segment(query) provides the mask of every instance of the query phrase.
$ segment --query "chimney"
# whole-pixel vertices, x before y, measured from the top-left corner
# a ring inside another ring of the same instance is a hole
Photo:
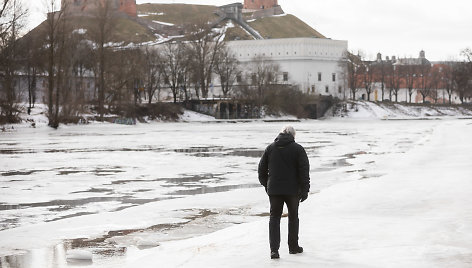
[[[377,61],[382,61],[382,54],[379,52],[377,55]]]
[[[425,59],[425,51],[423,50],[421,50],[419,56],[421,59]]]

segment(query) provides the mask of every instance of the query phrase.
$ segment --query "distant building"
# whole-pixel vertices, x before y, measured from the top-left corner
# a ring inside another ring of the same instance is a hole
[[[92,13],[97,9],[97,4],[100,2],[108,1],[109,5],[110,5],[111,11],[116,12],[122,13],[132,17],[137,17],[137,11],[136,0],[62,0],[62,7],[67,9],[66,10],[69,15],[84,15]]]
[[[228,42],[228,46],[237,58],[244,66],[242,69],[247,70],[256,57],[264,57],[280,66],[280,70],[278,79],[279,83],[296,86],[303,92],[308,94],[330,96],[337,97],[341,99],[345,99],[345,81],[343,73],[343,69],[340,64],[348,47],[348,42],[337,40],[318,38],[288,38],[284,39],[248,40],[232,41]]]
[[[423,102],[436,103],[449,103],[449,93],[451,93],[451,86],[447,84],[452,81],[451,72],[453,62],[449,63],[432,63],[426,57],[425,51],[421,50],[418,57],[400,58],[394,56],[382,58],[382,55],[378,52],[376,61],[364,61],[370,70],[373,76],[372,83],[372,92],[370,98],[371,101],[381,101],[386,100],[402,102],[423,103]],[[366,91],[364,87],[365,69],[358,74],[358,98],[366,100],[369,99]],[[450,101],[453,103],[460,103],[460,100],[456,92],[452,92]]]
[[[272,8],[277,7],[278,5],[278,0],[245,0],[244,3],[244,9],[257,10]]]

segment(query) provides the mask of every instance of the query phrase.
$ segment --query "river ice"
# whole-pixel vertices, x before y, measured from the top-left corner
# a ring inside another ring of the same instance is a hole
[[[258,161],[264,149],[276,136],[284,122],[251,122],[241,123],[206,122],[202,123],[157,123],[128,126],[105,124],[94,124],[83,126],[65,126],[57,130],[46,128],[20,128],[15,131],[0,134],[0,267],[36,268],[67,267],[75,264],[66,262],[66,251],[72,249],[85,249],[93,252],[94,259],[90,267],[148,267],[158,253],[165,267],[182,266],[197,267],[209,261],[221,266],[226,253],[231,252],[244,258],[250,239],[242,234],[253,227],[257,231],[248,256],[255,259],[254,252],[260,252],[258,259],[253,262],[234,263],[229,266],[248,265],[269,265],[265,230],[268,210],[265,192],[258,184],[256,171]],[[444,164],[448,161],[427,161],[424,174],[414,173],[421,163],[406,160],[430,151],[440,157],[444,148],[435,144],[452,143],[459,154],[453,161],[462,164],[470,160],[470,148],[461,145],[460,133],[471,133],[471,120],[401,120],[395,121],[359,120],[304,121],[291,123],[297,130],[296,140],[306,148],[311,163],[312,191],[304,209],[306,217],[315,222],[317,217],[326,216],[316,227],[344,234],[346,242],[338,235],[331,242],[329,236],[310,231],[313,241],[305,243],[315,249],[329,244],[332,251],[321,257],[307,253],[296,264],[300,266],[312,264],[329,264],[335,267],[366,267],[358,260],[363,256],[362,247],[379,240],[395,240],[381,232],[378,237],[366,235],[364,240],[354,245],[350,257],[330,258],[336,254],[336,242],[349,244],[349,239],[359,232],[350,233],[341,223],[368,226],[373,222],[380,225],[396,224],[396,220],[389,221],[390,217],[401,215],[410,203],[400,204],[398,208],[380,207],[386,213],[374,218],[367,214],[376,198],[382,199],[386,187],[403,191],[400,182],[395,183],[399,171],[418,175],[418,183],[410,182],[415,187],[433,177],[431,164]],[[462,264],[471,262],[470,247],[461,247]],[[472,173],[461,165],[452,169],[458,178]],[[219,241],[240,239],[234,249],[227,249]],[[436,201],[427,200],[414,206],[436,208]],[[342,219],[336,218],[349,208],[358,213]],[[220,245],[213,256],[205,250],[208,244]],[[347,250],[339,245],[339,255]],[[469,183],[461,188],[472,190]],[[302,227],[307,223],[301,214]],[[443,182],[437,179],[436,187]],[[185,263],[178,255],[185,256]],[[410,193],[405,188],[405,197]]]

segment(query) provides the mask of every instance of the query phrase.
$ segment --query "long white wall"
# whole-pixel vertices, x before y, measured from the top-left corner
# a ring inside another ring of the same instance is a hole
[[[288,84],[298,85],[301,91],[312,94],[331,95],[344,99],[346,90],[343,71],[339,63],[347,49],[348,45],[347,41],[315,38],[290,38],[286,39],[246,40],[228,42],[228,46],[233,52],[239,61],[245,65],[250,65],[254,58],[258,56],[265,56],[281,66],[281,76],[284,72],[288,74]]]

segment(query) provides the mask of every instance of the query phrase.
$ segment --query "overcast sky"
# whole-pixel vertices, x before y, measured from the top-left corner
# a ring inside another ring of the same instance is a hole
[[[303,0],[278,0],[285,12],[298,17],[321,33],[329,38],[349,41],[349,50],[356,52],[360,50],[368,57],[372,58],[380,51],[384,56],[417,57],[421,49],[425,50],[427,58],[431,60],[440,60],[459,59],[461,50],[467,47],[472,47],[472,0],[450,0],[446,1],[432,0]],[[137,0],[137,4],[148,3],[179,3],[221,5],[237,2],[236,0]],[[43,19],[41,4],[42,0],[25,0],[30,5],[31,13],[30,26],[34,26]]]

